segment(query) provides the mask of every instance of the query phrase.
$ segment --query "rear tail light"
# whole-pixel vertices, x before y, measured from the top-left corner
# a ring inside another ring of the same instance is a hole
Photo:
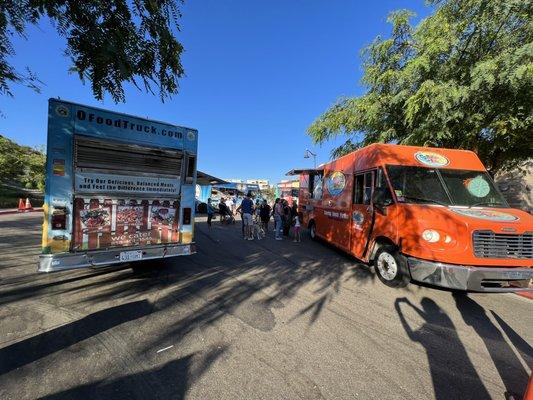
[[[183,211],[183,225],[191,225],[192,213],[192,209],[190,208],[184,208]]]
[[[51,218],[51,229],[54,230],[65,230],[66,228],[66,210],[64,209],[57,208],[53,210]]]

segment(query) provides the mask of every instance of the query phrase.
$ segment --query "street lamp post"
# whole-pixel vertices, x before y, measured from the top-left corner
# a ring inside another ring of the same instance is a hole
[[[314,162],[314,168],[316,169],[317,166],[316,161],[316,154],[312,152],[308,149],[307,148],[304,154],[304,158],[308,159],[311,156],[313,156]]]

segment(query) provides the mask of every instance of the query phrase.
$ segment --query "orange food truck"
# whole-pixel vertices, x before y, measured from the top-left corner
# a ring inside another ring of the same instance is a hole
[[[312,238],[320,238],[349,253],[362,261],[373,264],[379,279],[387,285],[394,287],[402,286],[411,281],[434,286],[459,290],[483,292],[533,291],[531,280],[533,276],[533,216],[523,211],[510,208],[476,154],[471,151],[384,144],[372,144],[314,169],[291,170],[287,175],[300,175],[299,203],[303,225],[307,227]]]

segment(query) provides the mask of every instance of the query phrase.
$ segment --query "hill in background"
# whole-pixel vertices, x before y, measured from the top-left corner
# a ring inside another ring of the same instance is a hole
[[[41,205],[43,196],[42,192],[44,189],[45,167],[46,157],[44,149],[37,149],[26,146],[22,146],[0,134],[0,208],[9,208],[17,206],[19,198],[24,198],[29,197],[35,205]]]

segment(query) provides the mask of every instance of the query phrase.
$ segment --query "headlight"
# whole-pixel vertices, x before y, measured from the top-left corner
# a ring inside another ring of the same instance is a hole
[[[433,243],[438,242],[440,238],[440,234],[435,230],[429,229],[422,231],[422,238],[427,241],[431,243]]]

